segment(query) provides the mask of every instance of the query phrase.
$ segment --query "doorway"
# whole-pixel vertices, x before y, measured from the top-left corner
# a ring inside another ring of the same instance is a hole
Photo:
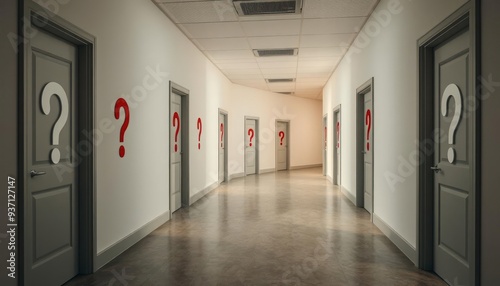
[[[418,206],[419,212],[419,238],[418,243],[419,267],[436,273],[450,285],[479,285],[478,264],[478,250],[479,244],[477,219],[480,209],[477,160],[479,153],[478,131],[480,127],[478,107],[479,102],[475,94],[478,76],[476,43],[475,6],[473,1],[468,3],[426,35],[419,42],[420,77],[419,112],[419,148],[424,157],[418,170],[419,198]]]
[[[95,173],[94,140],[84,136],[84,131],[94,130],[94,37],[56,16],[47,19],[42,15],[49,15],[43,8],[30,1],[21,3],[22,18],[23,32],[29,31],[32,36],[22,35],[30,39],[24,43],[20,60],[20,70],[24,71],[20,77],[21,83],[20,108],[19,113],[22,117],[20,140],[21,190],[20,196],[22,219],[19,226],[21,230],[21,270],[20,283],[24,285],[60,285],[77,275],[92,273],[95,256],[95,214],[94,207]]]
[[[374,146],[373,142],[374,126],[373,91],[374,79],[372,78],[357,89],[356,93],[357,95],[357,162],[356,166],[357,172],[357,191],[356,202],[358,207],[362,207],[370,213],[373,219],[373,203],[374,199],[373,186],[373,162]]]
[[[170,194],[170,208],[171,214],[183,206],[189,206],[189,100],[189,90],[170,81],[170,186],[169,190]]]
[[[257,174],[259,169],[259,123],[259,118],[246,116],[245,119],[245,126],[244,130],[245,132],[244,136],[245,140],[245,175]]]
[[[276,120],[276,170],[278,171],[289,170],[290,162],[289,158],[290,138],[290,121],[286,120]]]
[[[220,184],[228,181],[228,170],[227,172],[228,164],[228,159],[227,161],[228,156],[227,139],[228,138],[227,133],[228,129],[227,126],[228,118],[228,114],[226,110],[219,109],[218,120],[218,130],[219,134],[218,138],[219,142],[218,147],[218,183]]]
[[[327,174],[327,159],[328,137],[328,126],[327,121],[328,115],[325,115],[323,118],[323,131],[324,129],[323,136],[323,176],[326,176]]]
[[[340,105],[333,110],[333,113],[334,138],[333,142],[334,146],[333,159],[333,181],[334,185],[341,186],[341,107]]]

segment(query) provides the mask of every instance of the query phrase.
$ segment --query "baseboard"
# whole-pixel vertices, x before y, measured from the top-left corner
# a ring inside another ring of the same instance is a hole
[[[167,211],[155,218],[151,221],[122,239],[110,246],[103,250],[97,254],[94,266],[94,271],[96,271],[105,265],[128,249],[137,243],[142,239],[162,225],[171,219],[171,215],[170,211]]]
[[[207,187],[199,192],[190,197],[189,201],[189,205],[191,205],[209,193],[214,190],[220,185],[218,184],[220,183],[216,182],[211,185]]]
[[[343,195],[344,195],[352,202],[355,207],[356,205],[356,199],[354,195],[348,191],[345,187],[341,186],[340,187],[341,191]]]
[[[321,164],[313,164],[311,165],[306,165],[294,166],[290,167],[290,170],[299,170],[301,169],[316,168],[324,166]]]
[[[330,175],[326,175],[327,180],[331,183],[333,184],[333,179]]]
[[[245,176],[245,174],[243,173],[234,173],[236,174],[231,174],[229,177],[229,181],[233,180],[234,179],[240,178]]]
[[[415,248],[407,241],[402,237],[392,228],[388,225],[379,217],[375,214],[373,214],[373,222],[397,247],[416,265],[418,264],[417,257],[417,252]]]
[[[271,168],[267,169],[261,169],[259,173],[259,174],[272,173],[276,171],[276,169],[274,168]]]

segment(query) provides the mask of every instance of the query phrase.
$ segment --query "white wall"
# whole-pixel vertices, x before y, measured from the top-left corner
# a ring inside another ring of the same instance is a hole
[[[356,102],[355,101],[356,89],[374,76],[374,200],[375,204],[374,213],[395,231],[412,246],[416,248],[416,225],[417,211],[416,206],[417,190],[416,171],[412,168],[406,173],[401,162],[410,161],[410,156],[417,147],[417,73],[418,69],[417,54],[417,40],[467,1],[443,0],[438,1],[426,0],[413,1],[409,0],[382,0],[343,60],[324,89],[324,113],[329,113],[329,121],[333,118],[332,108],[342,103],[342,186],[356,197],[355,148],[356,144],[355,131]],[[400,181],[396,182],[385,178],[390,173],[397,175]],[[332,176],[332,159],[328,163],[328,174]],[[333,147],[330,139],[329,147],[330,155]],[[330,121],[329,135],[333,132]]]
[[[243,119],[245,115],[260,117],[261,131],[275,130],[268,123],[275,118],[292,120],[291,166],[321,164],[321,126],[321,101],[303,99],[261,91],[231,84],[150,0],[74,0],[58,7],[58,15],[96,37],[96,120],[103,127],[96,133],[105,135],[96,137],[97,154],[97,252],[101,252],[169,210],[169,170],[168,161],[169,131],[168,98],[170,80],[190,90],[190,176],[191,196],[207,188],[217,181],[218,107],[229,111],[229,159],[231,163],[230,175],[243,172],[243,154],[237,150],[243,140]],[[113,116],[113,105],[119,97],[127,98],[131,111],[131,120],[125,136],[126,155],[123,159],[118,156],[119,132],[123,119],[115,120]],[[274,149],[272,143],[267,141],[262,145],[261,169],[274,168]],[[198,131],[195,124],[199,116],[203,121],[202,150],[197,149]],[[150,70],[158,70],[161,74],[156,81]]]

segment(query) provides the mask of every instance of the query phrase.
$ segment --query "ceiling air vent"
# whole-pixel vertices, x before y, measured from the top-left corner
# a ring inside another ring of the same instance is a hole
[[[267,79],[265,80],[269,83],[286,83],[295,82],[295,79],[293,78],[276,78],[272,79]]]
[[[292,92],[278,92],[280,94],[289,95],[293,95],[296,93]]]
[[[254,55],[258,57],[262,57],[281,56],[294,56],[298,54],[298,49],[296,48],[294,49],[259,49],[253,50]]]
[[[237,12],[241,16],[265,15],[284,14],[300,14],[302,9],[302,0],[291,0],[287,1],[283,0],[234,0],[233,3]]]

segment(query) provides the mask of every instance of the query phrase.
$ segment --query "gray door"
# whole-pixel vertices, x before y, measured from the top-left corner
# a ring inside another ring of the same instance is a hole
[[[258,142],[256,142],[257,138],[256,120],[252,119],[246,119],[245,122],[245,174],[247,175],[256,174],[256,151]]]
[[[218,119],[219,132],[218,157],[218,179],[219,183],[221,183],[225,181],[225,139],[227,135],[226,132],[225,124],[226,120],[225,121],[225,116],[223,113],[219,113],[219,121]]]
[[[78,274],[78,193],[77,162],[71,150],[75,150],[77,125],[75,106],[77,86],[76,78],[77,68],[77,51],[75,46],[38,29],[37,36],[31,39],[28,53],[27,88],[29,95],[27,101],[27,153],[26,164],[32,175],[28,174],[25,196],[25,223],[24,232],[25,285],[60,285]]]
[[[284,122],[278,121],[276,127],[276,131],[277,161],[276,167],[278,171],[284,170],[288,170],[288,144],[289,140],[288,123]]]
[[[373,120],[372,97],[372,92],[370,91],[364,95],[364,132],[365,138],[364,151],[364,208],[370,213],[372,213],[373,201],[373,143]]]
[[[180,95],[173,93],[171,95],[171,103],[170,107],[171,113],[171,121],[170,128],[171,126],[170,136],[171,148],[170,152],[171,156],[170,162],[171,162],[170,170],[171,174],[170,179],[170,200],[171,212],[174,212],[181,207],[182,174],[182,141],[181,130],[182,112],[181,114],[182,106],[182,99]]]
[[[334,112],[334,123],[335,127],[334,138],[334,148],[335,152],[334,157],[334,182],[336,185],[340,185],[340,180],[341,174],[340,170],[341,164],[341,159],[340,154],[341,156],[340,147],[341,149],[340,138],[341,127],[340,122],[340,113],[341,112],[338,111]]]
[[[443,134],[442,140],[436,140],[435,164],[440,170],[436,170],[434,182],[434,202],[435,206],[434,219],[434,262],[435,272],[448,282],[458,285],[469,285],[471,268],[470,261],[474,253],[473,237],[474,233],[474,220],[472,176],[471,166],[473,157],[473,135],[474,130],[471,119],[464,115],[464,103],[473,98],[474,94],[469,94],[468,89],[472,84],[470,72],[471,60],[469,52],[470,35],[467,31],[435,49],[435,128]]]
[[[328,141],[327,143],[328,134],[327,117],[326,115],[323,119],[323,131],[324,129],[323,136],[323,175],[326,176],[327,170],[327,153]]]

